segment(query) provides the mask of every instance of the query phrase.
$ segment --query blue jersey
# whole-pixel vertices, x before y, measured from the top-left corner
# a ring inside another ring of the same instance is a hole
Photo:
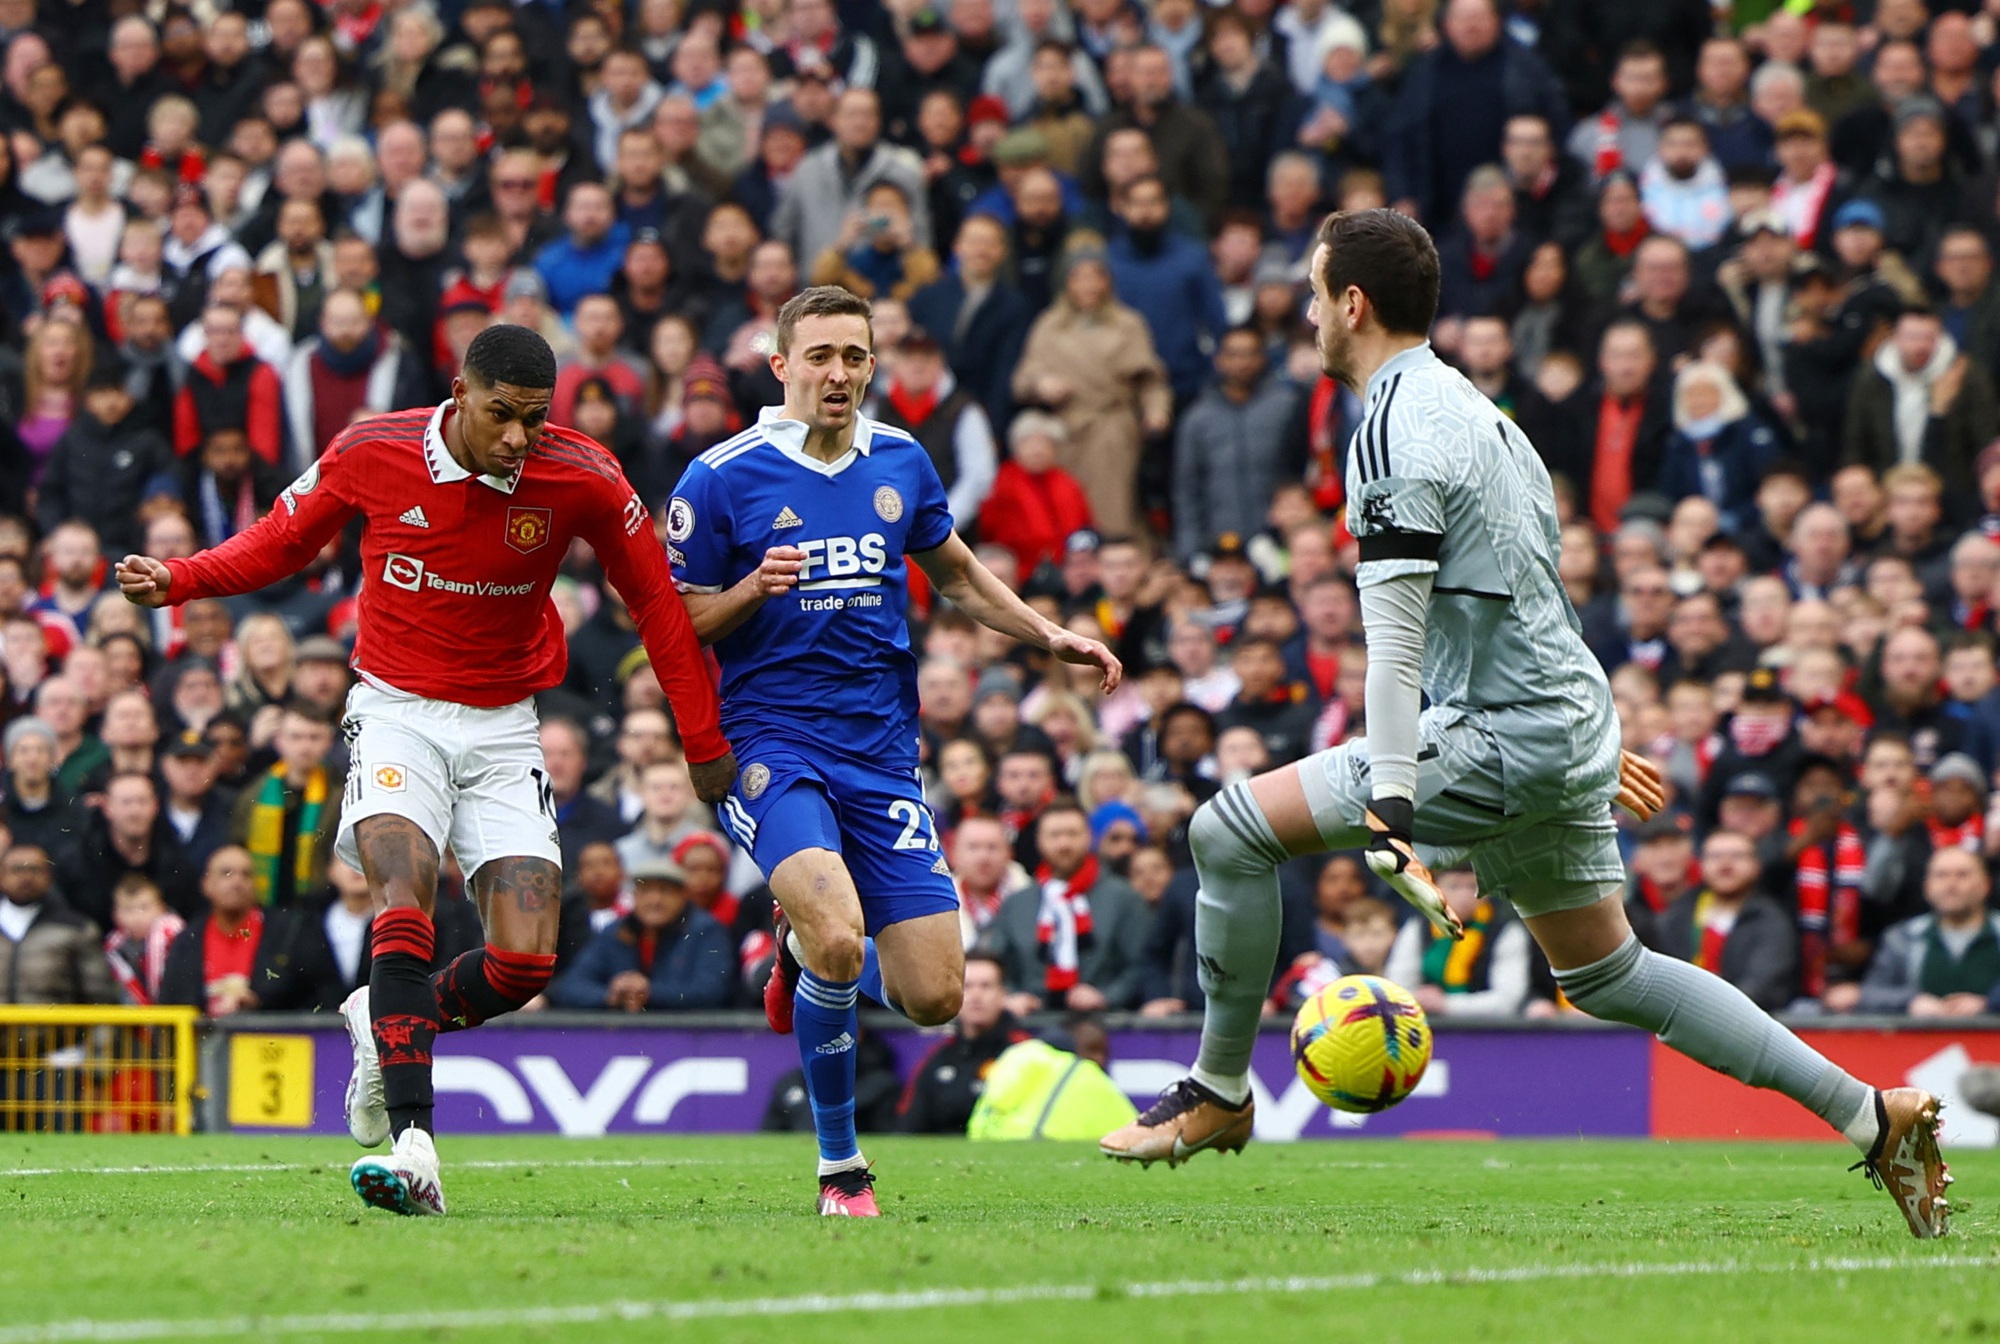
[[[859,417],[851,450],[835,463],[823,463],[802,451],[807,426],[766,407],[757,424],[701,455],[685,472],[668,507],[669,550],[684,591],[723,592],[759,566],[768,548],[791,545],[806,553],[799,581],[788,594],[767,599],[742,625],[714,645],[722,669],[723,727],[736,740],[777,736],[893,768],[916,766],[918,748],[916,664],[908,638],[905,556],[943,545],[954,528],[944,487],[925,448],[901,431]]]

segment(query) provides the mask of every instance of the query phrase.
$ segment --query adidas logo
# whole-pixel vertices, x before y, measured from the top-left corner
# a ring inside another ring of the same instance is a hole
[[[781,530],[803,526],[803,521],[789,506],[785,506],[777,516],[772,525],[772,530]]]
[[[935,874],[950,876],[950,870],[947,861],[941,855],[933,864],[930,871]]]
[[[428,529],[430,525],[426,516],[421,506],[414,506],[399,516],[399,522],[414,527]]]
[[[835,1055],[848,1052],[855,1048],[855,1042],[850,1032],[843,1032],[840,1036],[825,1044],[816,1047],[816,1053],[822,1055]]]

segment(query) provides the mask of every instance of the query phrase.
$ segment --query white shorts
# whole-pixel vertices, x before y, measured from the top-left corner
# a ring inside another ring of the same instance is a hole
[[[529,856],[561,865],[561,854],[553,794],[539,741],[539,716],[531,699],[496,708],[478,708],[392,691],[361,682],[350,691],[343,725],[350,761],[335,852],[344,862],[361,867],[353,831],[358,822],[377,815],[395,815],[416,823],[437,847],[441,859],[448,843],[468,880],[490,859]]]

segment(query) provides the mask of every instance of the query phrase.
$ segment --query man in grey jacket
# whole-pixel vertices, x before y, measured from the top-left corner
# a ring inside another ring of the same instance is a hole
[[[1225,333],[1213,357],[1217,377],[1181,417],[1174,458],[1175,552],[1184,563],[1208,548],[1225,532],[1251,537],[1263,528],[1270,499],[1285,478],[1296,476],[1302,464],[1287,463],[1288,428],[1296,412],[1298,392],[1282,375],[1267,376],[1263,340],[1253,328],[1239,327]]]
[[[0,860],[0,1004],[59,1004],[116,1003],[119,996],[95,925],[50,894],[54,866],[38,845],[11,846]]]
[[[790,244],[794,254],[805,266],[840,239],[847,216],[859,207],[870,187],[885,180],[899,187],[910,205],[914,246],[931,246],[927,179],[915,152],[882,141],[880,99],[871,89],[850,89],[838,100],[832,119],[833,139],[802,159],[773,214],[771,235]]]
[[[983,948],[999,958],[1004,968],[1008,1011],[1025,1014],[1041,1008],[1095,1011],[1137,1008],[1141,989],[1142,957],[1151,913],[1132,887],[1100,866],[1092,851],[1087,817],[1076,803],[1063,799],[1049,805],[1037,822],[1037,845],[1043,861],[1034,885],[1008,895],[982,938]]]
[[[1860,985],[1830,987],[1825,1000],[1829,1009],[1935,1018],[1975,1016],[1986,1012],[1989,995],[2000,986],[2000,915],[1987,910],[1989,876],[1978,854],[1953,845],[1933,852],[1926,870],[1925,895],[1932,912],[1897,923],[1886,930]]]

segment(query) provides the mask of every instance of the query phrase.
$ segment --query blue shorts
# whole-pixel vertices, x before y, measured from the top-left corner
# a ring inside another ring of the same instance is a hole
[[[742,768],[729,796],[719,808],[720,821],[738,843],[745,847],[767,879],[790,856],[806,849],[826,849],[840,854],[856,886],[868,935],[898,922],[959,910],[959,901],[916,771],[884,769],[828,753],[813,753],[792,742],[739,740],[736,745]]]

